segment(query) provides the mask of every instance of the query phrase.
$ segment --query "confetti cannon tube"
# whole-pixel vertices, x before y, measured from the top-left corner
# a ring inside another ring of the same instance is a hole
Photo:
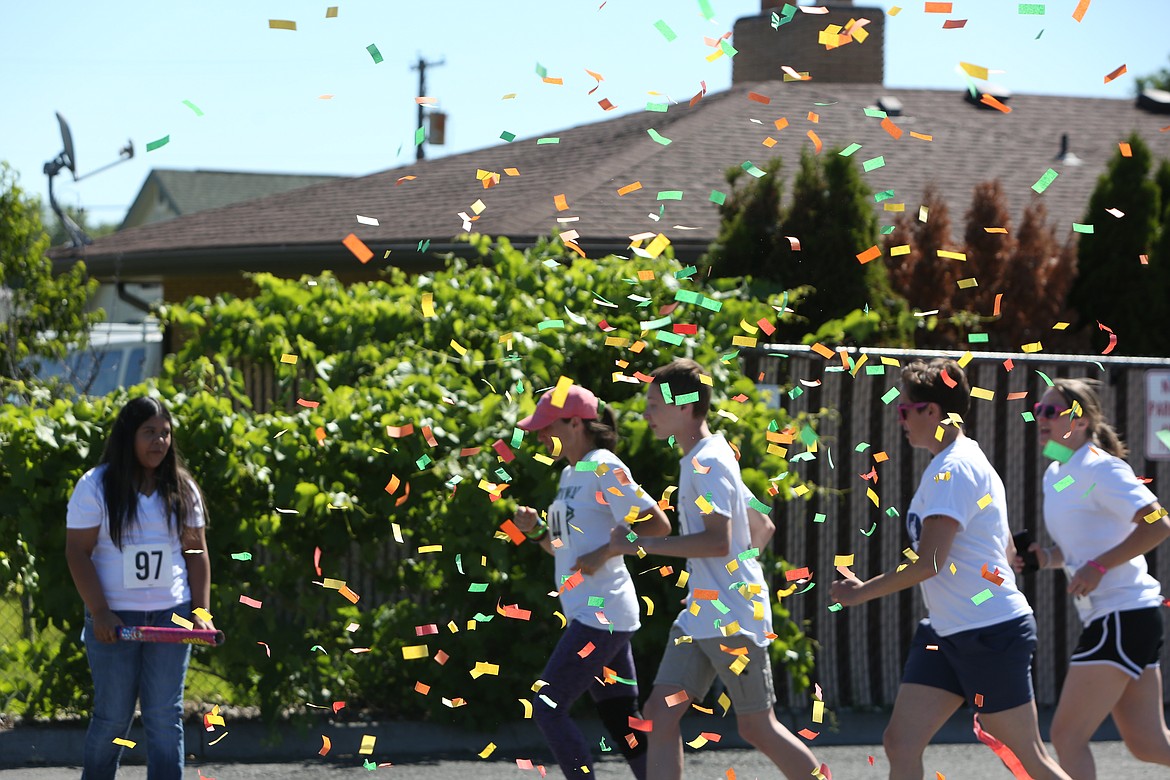
[[[225,642],[225,634],[222,630],[199,629],[189,629],[165,627],[133,626],[120,626],[116,628],[118,641],[169,643],[176,643],[206,646],[219,646]]]

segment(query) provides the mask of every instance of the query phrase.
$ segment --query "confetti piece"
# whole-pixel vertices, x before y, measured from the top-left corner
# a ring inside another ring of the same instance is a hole
[[[966,19],[957,20],[947,19],[943,25],[943,29],[959,29],[964,28],[967,22]]]
[[[1082,22],[1085,14],[1087,11],[1090,4],[1090,0],[1079,0],[1077,7],[1074,10],[1072,16],[1078,22]]]
[[[1057,172],[1050,168],[1031,187],[1038,194],[1043,193],[1059,175]]]
[[[980,96],[980,102],[1004,113],[1011,113],[1012,109],[1000,101],[990,94],[985,93]]]
[[[370,735],[362,735],[361,744],[359,750],[359,755],[370,755],[373,753],[376,741],[376,736]]]
[[[984,590],[971,597],[971,602],[977,606],[994,597],[994,595],[990,589],[984,589]]]
[[[170,142],[170,138],[169,134],[157,140],[148,142],[146,146],[146,151],[150,152],[160,148],[166,145]]]
[[[414,660],[427,658],[429,655],[429,649],[427,644],[411,646],[405,646],[401,649],[405,660]]]
[[[259,609],[262,607],[262,602],[241,594],[239,597],[239,602],[247,606]]]
[[[856,256],[860,264],[865,264],[881,256],[881,251],[878,245],[874,245]]]
[[[1127,72],[1127,66],[1123,64],[1111,72],[1104,77],[1104,83],[1107,84],[1119,77]]]
[[[961,69],[973,78],[981,80],[987,80],[989,77],[989,72],[988,68],[964,62],[959,63]]]
[[[488,758],[496,749],[497,745],[493,742],[489,742],[478,754],[479,758],[484,759]]]
[[[298,361],[298,356],[293,354],[282,354],[280,360],[281,364],[293,364],[295,365]]]
[[[375,44],[371,43],[366,48],[375,64],[381,63],[383,61],[383,57]]]
[[[639,180],[618,189],[617,193],[619,197],[641,189],[642,189],[642,185]]]
[[[375,255],[363,241],[354,234],[350,233],[344,238],[342,242],[361,263],[366,264]]]
[[[660,19],[654,23],[654,27],[660,32],[667,42],[673,42],[677,37],[677,35],[664,20]]]
[[[657,131],[651,128],[646,131],[652,139],[657,143],[663,146],[666,146],[672,143],[672,140],[661,135]]]
[[[204,112],[196,105],[192,101],[188,100],[183,100],[182,103],[188,107],[198,116],[203,116]]]
[[[1046,11],[1045,4],[1041,3],[1020,3],[1018,6],[1018,14],[1023,15],[1045,15]]]
[[[297,27],[297,23],[295,21],[287,20],[269,19],[268,24],[270,29],[281,29],[285,30],[296,31]]]

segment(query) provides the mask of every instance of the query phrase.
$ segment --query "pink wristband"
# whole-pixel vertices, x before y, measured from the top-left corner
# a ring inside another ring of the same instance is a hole
[[[1086,564],[1097,570],[1101,574],[1103,575],[1107,573],[1107,569],[1101,564],[1094,560],[1089,560]]]

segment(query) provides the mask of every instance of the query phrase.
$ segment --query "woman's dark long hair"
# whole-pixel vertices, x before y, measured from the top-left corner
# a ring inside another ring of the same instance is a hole
[[[586,432],[594,447],[601,449],[615,450],[619,439],[616,414],[611,407],[605,406],[601,409],[598,420],[583,420]]]
[[[145,471],[136,456],[135,441],[138,430],[144,422],[155,416],[162,416],[173,427],[171,415],[165,406],[154,398],[140,397],[127,402],[119,412],[107,441],[99,463],[106,466],[103,478],[103,491],[111,540],[120,550],[127,530],[137,521],[138,493]],[[155,488],[159,493],[167,510],[168,527],[182,529],[202,503],[202,496],[186,468],[174,442],[172,432],[172,441],[165,457],[155,472]]]

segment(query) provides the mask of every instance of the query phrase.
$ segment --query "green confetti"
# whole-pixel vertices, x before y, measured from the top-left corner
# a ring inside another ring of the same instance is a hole
[[[1059,175],[1057,172],[1050,168],[1049,168],[1031,188],[1038,194],[1043,193]]]
[[[243,552],[239,553],[232,553],[231,558],[235,560],[248,561],[252,559],[252,554],[249,552]]]
[[[728,58],[732,58],[739,52],[729,42],[727,39],[720,39],[719,44],[720,48]]]
[[[684,339],[683,334],[675,333],[671,331],[662,330],[655,331],[655,341],[662,341],[677,346],[681,345]]]
[[[665,21],[660,19],[654,23],[654,27],[663,35],[667,42],[672,42],[678,37]]]
[[[366,47],[375,64],[381,63],[383,61],[383,57],[375,44],[372,43]]]
[[[679,190],[672,190],[668,191],[659,191],[657,194],[657,200],[661,201],[668,200],[681,201],[683,198],[683,191]]]
[[[897,398],[900,393],[899,387],[891,387],[881,398],[882,402],[887,405]]]
[[[170,138],[169,134],[157,140],[148,142],[146,146],[146,151],[149,152],[153,151],[166,145],[170,142]]]
[[[492,615],[486,615],[482,613],[477,613],[472,617],[476,622],[483,623],[489,622],[496,616]]]
[[[464,575],[464,572],[462,568],[461,554],[456,554],[455,558],[456,568],[460,575]]]
[[[416,146],[421,145],[425,140],[425,129],[421,126],[416,129],[414,137],[414,141]]]
[[[537,61],[535,68],[535,73],[543,79],[543,78],[547,77],[547,69]]]
[[[1170,449],[1170,430],[1160,430],[1155,433],[1156,438],[1168,449]]]
[[[577,462],[575,466],[575,471],[580,472],[596,472],[600,465],[600,462],[592,461],[586,461],[582,460]]]
[[[1046,444],[1042,453],[1044,457],[1063,463],[1067,463],[1074,454],[1074,450],[1051,439]]]
[[[1055,492],[1061,492],[1073,484],[1075,480],[1070,474],[1053,485]]]
[[[1025,422],[1034,422],[1035,420],[1033,413],[1029,411],[1022,411],[1021,415]]]
[[[421,253],[427,251],[429,247],[430,243],[430,239],[423,240],[425,241],[420,241],[417,248],[417,252]]]
[[[824,523],[828,516],[824,513],[818,513],[820,512],[814,514],[813,523]]]
[[[558,144],[560,140],[559,137],[545,137],[537,140],[537,145]]]
[[[692,392],[675,396],[674,403],[675,405],[680,406],[698,402],[699,398],[699,392]]]
[[[604,735],[600,740],[600,748],[603,753],[612,751],[612,748],[606,745]]]
[[[885,166],[884,156],[877,156],[879,157],[872,158],[863,162],[863,171],[868,172]]]
[[[680,302],[698,304],[702,296],[698,293],[691,290],[679,289],[681,290],[676,291],[675,300]]]
[[[881,364],[873,364],[865,366],[865,372],[867,376],[874,375],[884,375],[885,371],[885,366]]]
[[[889,225],[881,227],[880,233],[883,235],[888,235],[892,234],[895,228],[895,225]]]
[[[803,389],[799,387],[795,387],[787,393],[791,400],[794,400],[804,393]]]
[[[542,331],[550,329],[563,328],[565,327],[563,319],[552,319],[543,321],[538,324],[538,331]]]
[[[751,548],[738,554],[737,558],[739,561],[743,561],[758,557],[760,554],[759,548]]]
[[[994,597],[994,594],[988,589],[984,589],[984,590],[972,597],[971,596],[971,601],[977,606]]]
[[[196,105],[192,101],[188,100],[183,100],[182,103],[191,109],[198,116],[203,116],[204,112]]]
[[[871,446],[870,443],[862,441],[855,447],[855,452],[863,452]]]
[[[765,514],[771,514],[771,507],[753,496],[749,498],[749,506]]]
[[[1052,387],[1054,384],[1052,380],[1043,372],[1036,370],[1036,371],[1049,387]]]
[[[419,470],[423,469],[433,461],[428,454],[424,454],[416,460],[416,464]]]
[[[892,517],[898,517],[899,515],[897,508],[893,507],[889,507],[886,511],[887,516]]]
[[[874,194],[874,199],[876,203],[879,203],[891,199],[895,197],[895,190],[892,189]]]
[[[876,529],[876,522],[874,522],[868,532],[863,530],[861,531],[866,537],[872,536]]]
[[[776,13],[773,13],[772,27],[775,29],[791,21],[795,15],[797,9],[795,5],[786,3],[781,9],[780,16],[777,20]]]
[[[864,109],[864,112],[867,117],[883,119],[887,117],[887,113],[883,110],[870,107]]]
[[[756,178],[760,178],[764,176],[765,172],[758,168],[750,161],[746,161],[740,165],[748,174]]]
[[[499,137],[509,143],[515,140],[516,136],[514,133],[507,131],[503,131]]]
[[[834,603],[828,606],[828,611],[833,612],[837,612],[843,609],[842,605],[839,603]]]
[[[363,758],[363,767],[368,771],[375,771],[379,765],[377,763],[369,759]]]
[[[720,599],[716,598],[711,601],[712,606],[714,606],[720,613],[725,615],[730,612],[730,608],[723,604]]]
[[[1034,40],[1039,40],[1040,38],[1043,34],[1044,30],[1042,28]]]
[[[848,157],[854,153],[862,148],[862,145],[854,142],[839,152],[839,156]]]
[[[660,388],[663,399],[666,404],[673,404],[673,394],[668,383],[664,383]]]
[[[709,0],[698,0],[699,9],[704,18],[709,21],[713,19],[715,14]]]
[[[726,194],[717,190],[712,190],[709,197],[709,201],[718,205],[724,205],[726,200]]]
[[[688,266],[673,273],[676,278],[682,280],[690,277],[697,273],[697,266]]]
[[[1045,15],[1046,9],[1045,4],[1041,3],[1020,3],[1018,6],[1018,13],[1021,15]]]
[[[661,103],[647,102],[645,109],[647,111],[665,113],[668,111],[668,103]]]
[[[1077,233],[1090,234],[1094,234],[1094,226],[1091,224],[1083,224],[1073,222],[1072,227],[1073,231]]]
[[[647,130],[648,133],[655,142],[663,146],[667,146],[672,143],[672,140],[661,135],[655,130],[652,128]]]
[[[968,335],[968,343],[988,343],[989,338],[989,334],[985,333],[972,333]]]
[[[605,604],[605,598],[600,596],[589,596],[587,602],[590,607],[604,608]]]
[[[471,583],[468,587],[468,592],[478,593],[485,592],[488,586],[487,583]]]
[[[703,308],[711,311],[718,312],[722,309],[722,302],[702,295],[698,304]]]

